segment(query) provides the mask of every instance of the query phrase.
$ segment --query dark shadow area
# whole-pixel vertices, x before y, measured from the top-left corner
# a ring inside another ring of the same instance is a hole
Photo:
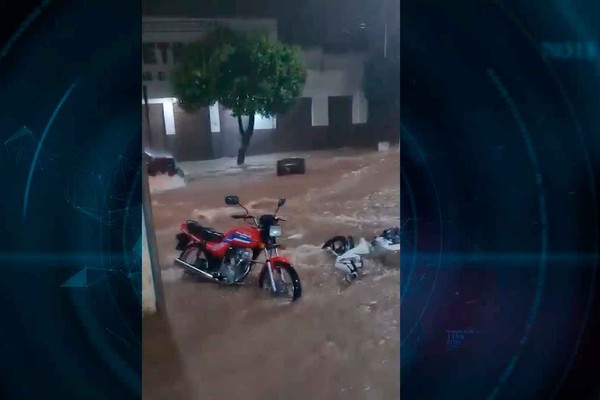
[[[598,12],[595,4],[578,2],[562,8],[545,2],[455,3],[428,1],[426,7],[416,2],[402,2],[402,221],[413,219],[414,232],[407,234],[417,243],[413,253],[402,253],[402,398],[521,399],[596,399],[598,392],[592,372],[598,364],[592,357],[599,310],[594,304],[598,243],[597,171],[591,163],[598,159],[599,100],[597,71],[599,59],[551,59],[542,52],[544,42],[565,36],[565,41],[599,44],[590,12]]]
[[[195,399],[189,387],[184,367],[167,318],[163,316],[156,315],[144,319],[142,325],[143,334],[142,345],[142,357],[144,361],[144,367],[142,385],[143,399]]]
[[[0,101],[3,117],[0,121],[3,147],[0,162],[8,189],[4,190],[0,221],[0,259],[2,311],[3,318],[0,339],[4,346],[0,363],[2,398],[135,398],[141,396],[141,310],[139,304],[139,265],[133,252],[141,226],[138,207],[140,200],[138,173],[141,159],[139,124],[139,84],[141,77],[139,66],[139,25],[132,24],[140,15],[139,5],[117,5],[108,1],[68,2],[40,2],[26,14],[19,12],[12,16],[3,4],[1,13],[7,29],[18,27],[9,41],[0,40]]]

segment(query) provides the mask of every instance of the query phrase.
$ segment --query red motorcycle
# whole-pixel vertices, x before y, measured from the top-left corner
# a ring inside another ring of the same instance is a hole
[[[241,204],[237,196],[227,196],[224,201],[228,205],[237,205],[244,210],[245,214],[231,215],[235,219],[244,220],[250,226],[240,226],[223,234],[211,228],[202,226],[196,221],[188,221],[181,225],[181,232],[176,236],[177,242],[176,249],[182,251],[181,255],[176,259],[176,263],[190,273],[197,274],[214,282],[226,285],[241,284],[249,274],[254,264],[263,264],[259,277],[259,286],[277,297],[286,297],[294,301],[301,297],[302,289],[298,273],[287,258],[280,256],[278,250],[285,247],[276,241],[282,234],[279,222],[286,221],[276,214],[285,203],[285,199],[280,199],[276,211],[272,214],[262,215],[257,219]],[[258,261],[258,257],[264,252],[266,256],[264,262]]]

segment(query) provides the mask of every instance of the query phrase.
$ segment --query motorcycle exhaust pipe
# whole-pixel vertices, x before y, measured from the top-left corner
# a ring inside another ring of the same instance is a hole
[[[175,260],[177,264],[178,264],[182,267],[188,269],[188,270],[201,275],[203,277],[216,282],[218,281],[213,275],[202,270],[184,261],[179,258],[176,258]]]

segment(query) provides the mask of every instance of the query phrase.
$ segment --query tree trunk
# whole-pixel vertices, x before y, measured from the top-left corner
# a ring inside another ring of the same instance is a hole
[[[246,153],[254,130],[255,116],[253,112],[248,119],[248,126],[244,129],[242,120],[242,116],[238,116],[238,126],[241,137],[241,146],[238,152],[237,165],[244,165]]]

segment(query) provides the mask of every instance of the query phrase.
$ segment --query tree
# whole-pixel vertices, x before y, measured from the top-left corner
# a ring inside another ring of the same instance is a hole
[[[243,164],[254,129],[255,114],[271,117],[289,110],[301,94],[306,78],[306,71],[300,60],[297,50],[278,41],[269,39],[266,35],[244,35],[225,28],[219,28],[208,33],[202,40],[185,46],[182,53],[181,62],[174,72],[173,81],[176,96],[182,109],[190,112],[213,104],[218,101],[222,106],[230,110],[237,119],[241,142],[237,161],[238,165]],[[248,116],[248,123],[245,128],[241,117]]]

